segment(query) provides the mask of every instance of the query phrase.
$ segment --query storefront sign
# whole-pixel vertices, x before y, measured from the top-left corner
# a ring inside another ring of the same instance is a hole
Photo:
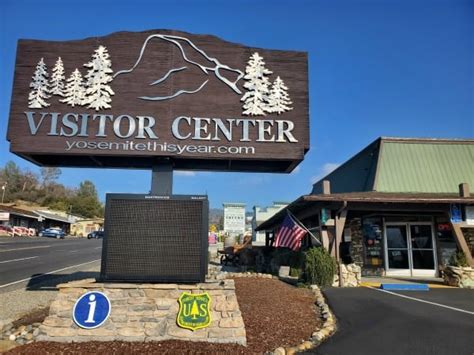
[[[9,221],[10,215],[10,213],[6,212],[0,212],[0,221]]]
[[[73,309],[73,321],[80,327],[86,329],[93,329],[101,326],[107,319],[110,313],[111,309],[110,301],[104,293],[96,291],[89,292],[81,296],[76,302]]]
[[[210,310],[210,305],[211,299],[208,293],[196,294],[191,294],[184,291],[180,296],[178,301],[180,306],[177,319],[177,323],[180,327],[192,330],[208,327],[211,321]]]
[[[41,165],[57,166],[150,167],[160,158],[171,159],[176,169],[255,171],[291,171],[304,157],[309,148],[309,134],[307,56],[304,52],[282,51],[253,48],[227,42],[212,36],[190,34],[176,31],[157,30],[138,33],[122,32],[103,37],[63,42],[20,40],[18,46],[8,134],[12,152]]]

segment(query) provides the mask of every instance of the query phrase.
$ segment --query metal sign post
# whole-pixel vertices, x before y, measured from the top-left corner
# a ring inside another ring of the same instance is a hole
[[[152,175],[151,188],[150,193],[154,195],[172,195],[173,175],[173,166],[171,162],[163,162],[153,166],[152,171]]]

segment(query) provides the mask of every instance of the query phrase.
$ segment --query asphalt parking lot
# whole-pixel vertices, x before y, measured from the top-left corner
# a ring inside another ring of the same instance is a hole
[[[411,354],[474,355],[474,290],[462,289],[433,289],[429,291],[403,292],[387,292],[365,287],[358,288],[330,288],[323,290],[330,306],[337,318],[338,330],[335,335],[311,353],[318,354],[381,354],[385,355],[396,354]]]

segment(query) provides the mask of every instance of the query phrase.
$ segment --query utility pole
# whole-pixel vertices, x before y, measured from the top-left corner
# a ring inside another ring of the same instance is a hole
[[[4,198],[7,184],[6,181],[2,187],[2,205],[4,202]]]

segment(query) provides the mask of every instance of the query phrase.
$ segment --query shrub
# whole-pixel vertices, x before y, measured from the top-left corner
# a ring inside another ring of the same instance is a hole
[[[309,249],[305,254],[305,267],[304,269],[306,281],[311,284],[316,284],[320,286],[328,286],[332,285],[335,273],[337,269],[337,265],[335,259],[330,255],[328,251],[321,247],[315,247]]]
[[[456,253],[452,254],[452,255],[449,260],[449,265],[455,266],[458,267],[465,267],[469,266],[466,256],[463,252],[464,251],[457,251]]]

